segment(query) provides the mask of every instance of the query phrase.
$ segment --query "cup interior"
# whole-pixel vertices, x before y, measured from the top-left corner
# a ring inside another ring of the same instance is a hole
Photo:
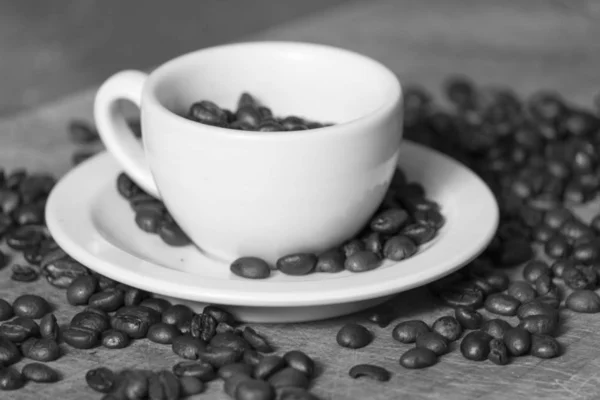
[[[193,103],[202,100],[209,100],[231,110],[236,110],[238,99],[242,92],[249,92],[265,105],[271,108],[275,116],[286,116],[293,115],[320,122],[345,123],[364,117],[396,101],[400,90],[396,76],[380,63],[357,53],[322,45],[287,42],[253,42],[221,46],[202,50],[179,57],[161,66],[150,76],[150,93],[163,107],[179,115],[185,115]]]

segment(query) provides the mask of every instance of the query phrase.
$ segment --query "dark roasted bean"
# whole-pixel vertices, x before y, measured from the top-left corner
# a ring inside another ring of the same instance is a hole
[[[364,243],[366,250],[374,253],[381,257],[383,255],[383,251],[382,234],[378,232],[370,232],[362,239]]]
[[[206,345],[205,342],[197,338],[195,338],[189,335],[183,335],[177,337],[173,339],[172,345],[172,349],[174,353],[183,358],[194,360],[198,359],[198,354],[206,349]]]
[[[218,369],[225,365],[236,362],[240,360],[243,353],[235,349],[227,347],[213,347],[209,350],[203,350],[198,352],[198,359],[210,363],[214,367]]]
[[[219,106],[214,103],[210,101],[205,100],[192,105],[189,110],[189,115],[195,119],[198,122],[211,125],[217,125],[221,124],[226,123],[227,119],[226,113]]]
[[[42,270],[48,281],[51,285],[59,288],[66,289],[73,281],[78,276],[90,274],[87,268],[75,260],[68,258],[60,258],[53,261],[53,256],[61,253],[58,251],[50,253],[41,261]]]
[[[266,132],[278,132],[285,131],[285,129],[282,125],[275,121],[263,120],[259,126],[257,131]]]
[[[93,275],[82,275],[73,280],[69,286],[66,293],[67,301],[72,305],[82,305],[87,304],[89,299],[96,291],[98,287],[98,279]]]
[[[550,239],[556,235],[556,230],[545,224],[540,224],[533,229],[532,236],[534,240],[543,243],[547,243]]]
[[[592,241],[591,241],[574,246],[571,256],[574,261],[589,265],[597,261],[600,256],[600,243],[597,239]]]
[[[21,353],[15,344],[7,338],[0,336],[0,364],[4,367],[9,366],[19,361],[21,357]]]
[[[253,257],[243,257],[239,258],[232,263],[230,267],[231,272],[241,277],[252,279],[264,279],[269,277],[271,269],[267,263],[263,260],[259,258]]]
[[[413,215],[414,220],[418,223],[423,225],[427,225],[433,227],[436,231],[440,229],[445,223],[445,219],[442,214],[438,211],[434,209],[430,209],[428,210],[416,210]]]
[[[384,368],[376,365],[368,364],[359,364],[352,367],[349,371],[349,376],[354,379],[365,377],[378,381],[385,382],[390,380],[391,376],[390,372]]]
[[[425,348],[411,348],[401,355],[399,362],[404,368],[413,369],[420,369],[429,367],[437,363],[438,359],[437,355],[429,349]]]
[[[542,275],[537,279],[535,283],[536,291],[539,296],[542,296],[546,295],[555,290],[557,290],[556,286],[553,282],[552,278],[548,275]]]
[[[376,324],[380,327],[383,328],[388,326],[394,318],[395,316],[394,310],[390,303],[386,302],[375,307],[371,309],[367,317],[368,320]]]
[[[400,235],[407,237],[414,243],[417,245],[421,245],[430,241],[435,237],[436,230],[433,226],[417,223],[415,224],[411,224],[406,226],[400,231]]]
[[[313,376],[315,371],[315,364],[313,360],[307,355],[303,351],[293,350],[285,353],[283,357],[288,366],[297,370],[304,373],[309,378]]]
[[[170,307],[162,313],[162,322],[173,325],[178,326],[180,323],[192,320],[193,312],[187,305],[178,304]]]
[[[14,264],[12,267],[12,271],[11,278],[13,281],[22,282],[31,282],[36,280],[39,278],[39,274],[36,269],[30,266],[24,265]]]
[[[530,284],[524,281],[513,281],[508,288],[508,294],[522,303],[526,303],[533,300],[536,296],[536,292]]]
[[[10,367],[0,369],[0,391],[4,391],[15,390],[21,388],[25,383],[21,373]]]
[[[13,309],[10,303],[9,303],[5,300],[1,298],[0,299],[0,321],[4,321],[8,320],[13,317],[14,314]]]
[[[22,205],[12,212],[13,219],[17,224],[21,226],[26,225],[38,225],[44,223],[44,209],[39,204],[35,203],[36,204],[26,204]]]
[[[99,333],[107,330],[110,326],[110,321],[108,315],[102,311],[96,312],[96,309],[89,308],[81,312],[76,314],[72,319],[70,323],[71,327],[79,327],[86,328]]]
[[[277,372],[270,377],[268,381],[275,389],[290,386],[302,388],[307,389],[309,385],[309,380],[307,376],[303,373],[291,367],[287,367]]]
[[[542,275],[549,275],[552,273],[550,268],[544,261],[538,260],[532,260],[526,264],[523,270],[523,276],[528,282],[533,283]]]
[[[250,344],[240,335],[239,335],[234,332],[227,332],[215,335],[210,341],[210,346],[214,348],[228,348],[232,349],[241,354],[246,349],[250,348]]]
[[[359,252],[366,250],[364,243],[364,242],[357,239],[353,239],[343,244],[342,249],[343,252],[346,258],[351,256]]]
[[[160,313],[153,309],[141,305],[139,306],[127,306],[119,309],[111,319],[111,324],[112,328],[125,332],[132,338],[136,339],[145,337],[150,326],[160,321],[161,317]]]
[[[466,329],[479,329],[483,322],[483,316],[478,312],[474,309],[469,307],[460,306],[455,309],[455,316],[459,323]]]
[[[235,400],[235,395],[238,388],[241,383],[247,381],[252,380],[252,378],[243,374],[237,374],[232,376],[224,381],[223,390],[228,396]]]
[[[216,375],[215,371],[212,365],[208,363],[200,361],[183,361],[178,363],[173,366],[172,370],[175,375],[179,377],[194,377],[204,382],[207,382],[215,379]]]
[[[545,335],[540,335],[534,334],[531,338],[531,343],[530,354],[536,357],[545,359],[552,358],[559,356],[561,351],[561,347],[559,343],[552,337]]]
[[[507,294],[501,293],[495,293],[488,296],[485,301],[484,305],[486,310],[492,313],[505,316],[512,316],[516,315],[517,310],[520,305],[520,301],[513,297]]]
[[[442,300],[451,307],[470,307],[476,309],[483,305],[484,296],[482,291],[471,286],[465,286],[460,284],[456,284],[442,291],[439,295]]]
[[[115,311],[120,308],[124,305],[124,292],[118,289],[114,288],[112,289],[107,289],[107,290],[95,293],[89,298],[88,303],[91,306],[102,310],[107,312],[111,312]]]
[[[135,306],[140,305],[141,302],[147,298],[148,293],[142,290],[135,288],[130,287],[125,291],[124,296],[124,306]]]
[[[425,332],[417,337],[416,342],[416,348],[426,348],[432,351],[439,356],[445,354],[449,348],[447,339],[442,336],[436,332]]]
[[[237,362],[239,363],[234,363],[226,365],[220,368],[218,372],[218,376],[222,379],[227,380],[232,376],[238,374],[242,374],[251,377],[253,376],[254,367],[242,362]]]
[[[420,335],[425,333],[430,332],[428,325],[424,322],[420,320],[411,320],[407,321],[404,321],[395,326],[392,332],[392,337],[396,340],[402,343],[414,343]]]
[[[589,290],[577,290],[573,292],[566,298],[565,303],[566,307],[576,312],[583,313],[596,313],[600,312],[600,296],[593,291]]]
[[[115,385],[116,381],[116,378],[114,374],[110,369],[104,367],[100,367],[87,371],[85,378],[87,383],[89,387],[98,392],[103,393],[107,393],[111,391]]]
[[[130,342],[130,340],[127,334],[123,332],[116,330],[111,330],[102,332],[102,345],[109,349],[120,349],[124,348],[128,346]]]
[[[489,360],[498,365],[506,365],[509,361],[507,348],[502,339],[492,339],[489,344],[490,350],[488,357]]]
[[[498,339],[502,339],[503,335],[507,330],[511,329],[511,325],[507,321],[500,319],[492,319],[485,321],[482,325],[480,330],[488,334],[494,338]]]
[[[182,230],[175,222],[171,221],[163,221],[159,227],[157,232],[160,237],[164,242],[170,246],[177,247],[185,246],[190,244],[190,240],[187,236]]]
[[[570,267],[575,267],[576,263],[573,260],[560,258],[562,259],[557,259],[552,265],[551,267],[554,275],[558,278],[562,278],[563,274],[565,268]]]
[[[82,349],[87,349],[95,347],[99,344],[99,332],[87,328],[81,327],[74,327],[72,326],[63,331],[63,339],[66,343],[75,348]]]
[[[174,338],[180,335],[180,333],[176,326],[167,324],[165,323],[159,322],[150,326],[147,333],[147,337],[150,341],[161,344],[172,344]]]
[[[348,323],[341,328],[338,332],[336,338],[337,343],[341,346],[352,349],[356,349],[364,347],[368,345],[372,340],[372,333],[368,329],[361,325],[353,323]]]
[[[170,371],[166,370],[162,370],[156,374],[156,380],[161,386],[163,395],[165,400],[176,400],[180,398],[180,386],[179,381],[175,375]],[[153,399],[153,395],[151,393],[149,398]]]
[[[41,363],[35,362],[27,364],[23,367],[21,372],[24,378],[28,380],[33,382],[44,383],[52,383],[58,381],[60,377],[57,371],[50,367]]]
[[[299,276],[311,273],[314,269],[317,262],[317,258],[314,254],[306,253],[299,253],[285,256],[278,259],[276,263],[276,268],[287,275]]]
[[[3,337],[13,342],[17,343],[22,342],[31,337],[37,337],[40,332],[38,324],[31,318],[27,317],[17,317],[9,321],[4,322],[0,327],[0,337]]]
[[[286,363],[284,359],[280,356],[274,355],[269,355],[262,358],[259,363],[255,366],[253,374],[254,378],[266,380],[275,373],[281,370],[286,367]]]
[[[577,219],[572,219],[565,222],[560,228],[560,232],[564,237],[566,239],[572,241],[576,240],[582,237],[587,236],[593,237],[593,230],[588,226],[581,221]]]
[[[251,349],[246,349],[244,352],[243,357],[243,361],[247,364],[252,366],[256,366],[260,361],[263,357],[264,356],[256,351],[257,350]]]
[[[236,322],[234,316],[229,312],[225,309],[219,306],[213,305],[209,305],[204,308],[202,312],[213,317],[217,322],[221,323],[226,323],[233,326]]]
[[[141,307],[145,307],[154,310],[158,313],[161,314],[169,308],[171,307],[171,303],[167,300],[162,298],[154,297],[152,298],[148,298],[143,300],[140,304]]]
[[[142,231],[150,233],[156,233],[158,230],[162,221],[163,215],[162,211],[151,209],[144,209],[138,210],[135,214],[135,223]]]
[[[418,250],[417,246],[410,238],[401,235],[397,235],[390,238],[386,241],[383,250],[383,254],[385,257],[394,261],[400,261],[404,259],[412,257]]]
[[[120,195],[126,199],[129,199],[141,193],[141,189],[124,173],[119,173],[117,180],[117,189]]]
[[[513,356],[521,356],[527,354],[529,351],[531,343],[531,336],[530,332],[525,329],[521,327],[515,327],[509,329],[505,331],[503,339],[509,354]]]
[[[54,339],[44,339],[30,338],[21,344],[21,350],[24,356],[31,359],[44,362],[53,361],[59,358],[61,353],[60,349],[57,343]]]
[[[246,380],[240,383],[237,388],[235,398],[237,400],[271,400],[275,398],[275,392],[272,386],[268,383],[264,381],[253,379],[255,380]]]
[[[362,250],[351,255],[346,258],[344,266],[346,270],[357,273],[372,270],[380,266],[382,262],[381,258],[374,253],[366,250]]]
[[[274,351],[272,347],[265,338],[256,332],[253,328],[246,326],[243,332],[243,338],[249,343],[251,347],[262,353],[270,353]]]
[[[39,296],[26,294],[18,297],[13,303],[13,311],[16,316],[33,318],[34,319],[38,319],[42,317],[50,311],[50,306],[47,301],[43,298]]]
[[[336,248],[327,251],[319,255],[315,268],[315,272],[333,273],[340,272],[344,270],[345,256],[341,249]]]
[[[525,304],[522,304],[517,312],[518,319],[523,319],[535,315],[545,315],[554,317],[556,319],[558,318],[558,314],[557,310],[550,305],[538,298],[537,299]]]
[[[220,333],[231,332],[235,332],[236,330],[234,327],[229,324],[224,322],[221,322],[217,324],[216,331],[214,331],[218,334]]]
[[[591,289],[595,288],[597,281],[597,275],[595,270],[591,267],[587,267],[576,265],[572,267],[565,267],[563,271],[562,277],[565,284],[572,289],[576,290],[587,289]]]
[[[38,246],[44,238],[43,234],[39,225],[24,225],[26,226],[19,227],[9,232],[5,236],[6,244],[11,248],[17,250],[25,250],[26,248]]]
[[[385,234],[395,234],[407,223],[409,219],[409,215],[405,210],[396,208],[397,209],[390,209],[383,211],[375,216],[370,223],[370,227],[373,231],[378,232]]]
[[[455,341],[461,336],[462,332],[462,327],[458,320],[454,317],[450,316],[444,316],[437,319],[432,325],[432,331],[437,333],[449,341]]]
[[[533,334],[551,335],[554,334],[558,326],[558,322],[556,318],[550,315],[532,315],[521,319],[519,326]]]
[[[490,343],[493,337],[487,333],[482,331],[472,331],[465,336],[461,342],[460,349],[463,356],[468,359],[474,361],[481,361],[486,360],[490,352]]]
[[[567,240],[564,236],[560,235],[556,235],[545,243],[544,247],[544,251],[547,256],[554,259],[569,257],[571,251],[571,247]]]
[[[203,392],[205,388],[204,383],[200,380],[194,377],[189,376],[179,377],[180,388],[180,392],[181,396],[186,397],[192,396]]]
[[[126,370],[123,374],[119,387],[120,391],[122,391],[127,399],[143,399],[148,396],[149,386],[149,378],[151,378],[150,374],[145,371],[139,370]]]

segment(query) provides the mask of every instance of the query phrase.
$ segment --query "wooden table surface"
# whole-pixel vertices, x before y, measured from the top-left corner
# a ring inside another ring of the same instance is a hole
[[[568,99],[588,105],[600,86],[600,3],[590,0],[541,1],[443,0],[378,0],[352,3],[266,31],[249,39],[271,39],[313,41],[345,47],[379,59],[396,71],[404,82],[419,82],[434,90],[449,73],[466,73],[482,83],[508,84],[525,94],[540,88],[552,88],[563,92]],[[344,322],[363,318],[359,315],[322,322],[290,325],[256,325],[257,329],[273,339],[280,352],[299,347],[318,360],[320,372],[312,390],[324,399],[588,399],[600,398],[600,315],[579,315],[564,311],[566,331],[559,339],[566,351],[560,358],[542,361],[532,357],[522,357],[503,367],[486,362],[468,362],[456,350],[442,357],[438,364],[426,370],[405,370],[398,365],[399,357],[408,346],[392,341],[392,325],[404,319],[421,318],[429,323],[450,311],[436,303],[422,288],[398,295],[399,319],[385,330],[369,324],[375,336],[373,343],[362,350],[343,349],[335,344],[335,333]],[[68,171],[74,146],[67,141],[65,125],[74,117],[91,119],[92,100],[95,89],[91,89],[32,111],[0,121],[0,164],[7,169],[19,167],[52,172],[59,176]],[[31,399],[69,399],[100,398],[85,386],[84,375],[87,370],[101,365],[117,369],[125,367],[170,368],[178,359],[169,348],[144,341],[140,341],[119,352],[104,349],[80,350],[63,347],[65,355],[51,364],[65,375],[60,383],[49,385],[29,384],[17,392],[0,394],[0,398]],[[52,300],[60,323],[67,323],[76,310],[66,305],[64,294],[43,281],[16,285],[9,278],[9,267],[0,272],[0,297],[11,301],[22,293],[38,293]],[[346,373],[353,364],[371,362],[384,366],[394,374],[390,382],[352,381]],[[225,399],[220,382],[214,382],[200,398]],[[589,214],[600,210],[596,203],[584,211]]]

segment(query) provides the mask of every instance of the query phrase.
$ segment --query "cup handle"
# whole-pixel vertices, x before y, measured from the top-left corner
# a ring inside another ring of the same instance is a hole
[[[119,107],[118,100],[128,100],[134,103],[137,107],[141,106],[143,88],[148,75],[140,71],[132,70],[125,70],[115,74],[103,83],[97,92],[94,103],[94,116],[99,134],[108,151],[113,155],[129,177],[148,193],[156,198],[160,199],[160,195],[149,167],[147,163],[142,143],[136,139]]]

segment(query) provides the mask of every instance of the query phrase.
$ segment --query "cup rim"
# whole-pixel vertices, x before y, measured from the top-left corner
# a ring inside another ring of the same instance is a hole
[[[146,82],[144,90],[145,103],[153,108],[153,111],[158,111],[166,115],[173,123],[184,124],[202,129],[204,134],[215,134],[250,139],[276,138],[280,139],[327,133],[332,134],[347,134],[347,127],[353,127],[352,132],[362,132],[361,126],[367,126],[371,121],[376,120],[396,110],[401,103],[403,98],[402,87],[397,75],[381,62],[358,52],[334,46],[316,43],[295,41],[243,41],[228,43],[204,48],[183,54],[168,61],[159,66],[151,72]],[[155,89],[162,80],[168,76],[171,70],[202,53],[225,48],[247,47],[258,46],[293,47],[308,50],[312,48],[324,50],[334,53],[348,55],[369,63],[379,69],[383,75],[387,75],[391,84],[393,85],[391,99],[373,110],[353,120],[313,129],[294,131],[245,131],[209,125],[190,120],[170,110],[161,103],[157,97]]]

